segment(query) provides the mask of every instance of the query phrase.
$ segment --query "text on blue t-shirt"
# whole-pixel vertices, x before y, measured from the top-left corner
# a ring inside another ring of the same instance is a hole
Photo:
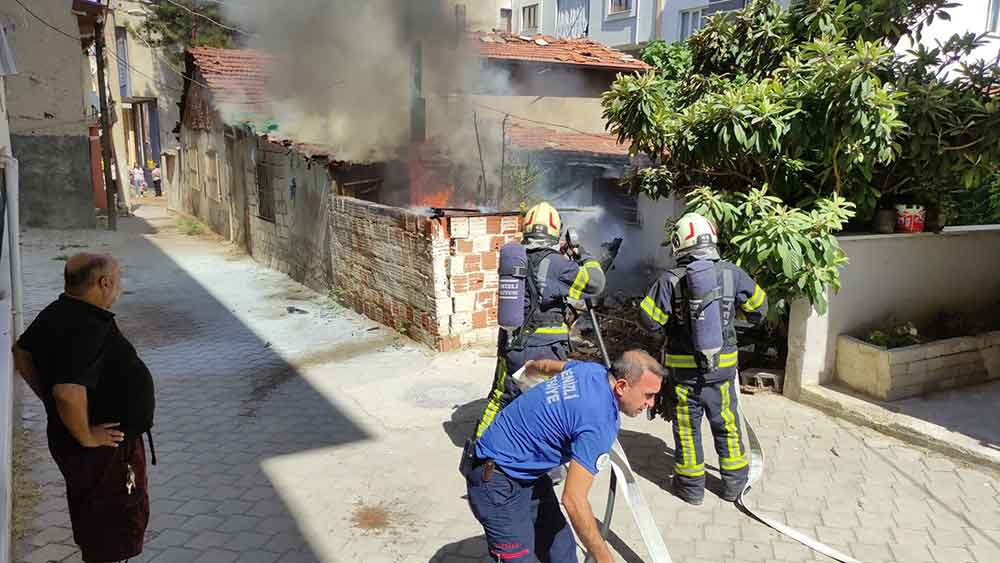
[[[608,381],[608,373],[605,367],[596,363],[572,361],[567,363],[562,373],[524,393],[502,410],[494,421],[477,442],[476,453],[480,459],[491,459],[511,478],[528,480],[536,479],[552,469],[573,459],[593,474],[598,474],[598,459],[610,450],[619,430],[619,414],[617,403]]]

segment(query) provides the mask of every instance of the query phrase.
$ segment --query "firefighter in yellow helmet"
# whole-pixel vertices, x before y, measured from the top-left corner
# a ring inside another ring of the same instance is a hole
[[[524,325],[512,330],[501,328],[499,336],[498,357],[494,381],[485,410],[476,429],[477,438],[486,430],[498,412],[520,394],[520,390],[509,376],[517,371],[529,360],[543,359],[566,360],[569,352],[568,301],[597,297],[603,291],[606,279],[600,263],[594,259],[582,248],[567,249],[561,239],[561,221],[558,211],[547,202],[542,202],[529,209],[524,218],[522,244],[526,250],[528,267],[524,305]]]
[[[723,484],[721,495],[724,500],[734,501],[747,484],[749,459],[741,431],[737,371],[738,348],[734,320],[738,312],[754,323],[762,321],[767,312],[767,300],[764,292],[747,273],[735,264],[721,259],[717,249],[718,237],[715,227],[706,217],[690,212],[677,221],[670,242],[677,266],[660,277],[650,288],[641,304],[640,322],[646,329],[666,337],[663,361],[672,381],[665,380],[654,410],[673,422],[674,449],[673,486],[675,495],[692,505],[702,504],[706,477],[701,435],[702,416],[708,417],[717,452]]]

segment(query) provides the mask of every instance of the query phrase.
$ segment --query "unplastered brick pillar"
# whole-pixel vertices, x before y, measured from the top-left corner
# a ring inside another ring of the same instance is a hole
[[[449,336],[458,337],[464,345],[495,340],[497,327],[497,303],[499,251],[506,243],[520,240],[520,217],[516,215],[485,215],[472,217],[452,217],[449,225],[450,245],[447,269],[449,297],[452,305],[451,318],[449,324]]]

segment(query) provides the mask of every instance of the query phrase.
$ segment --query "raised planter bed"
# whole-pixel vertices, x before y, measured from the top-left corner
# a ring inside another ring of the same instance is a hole
[[[846,335],[838,336],[836,364],[836,379],[850,388],[876,399],[893,400],[916,396],[931,392],[1000,379],[1000,330],[975,336],[954,338],[898,348],[886,349]]]

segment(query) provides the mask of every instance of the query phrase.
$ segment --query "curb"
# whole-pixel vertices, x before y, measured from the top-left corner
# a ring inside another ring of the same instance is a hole
[[[839,389],[817,386],[804,386],[796,400],[831,415],[880,432],[904,441],[1000,474],[1000,452],[984,447],[975,439],[965,435],[949,431],[941,427],[907,415],[890,411],[881,406],[859,398]]]

